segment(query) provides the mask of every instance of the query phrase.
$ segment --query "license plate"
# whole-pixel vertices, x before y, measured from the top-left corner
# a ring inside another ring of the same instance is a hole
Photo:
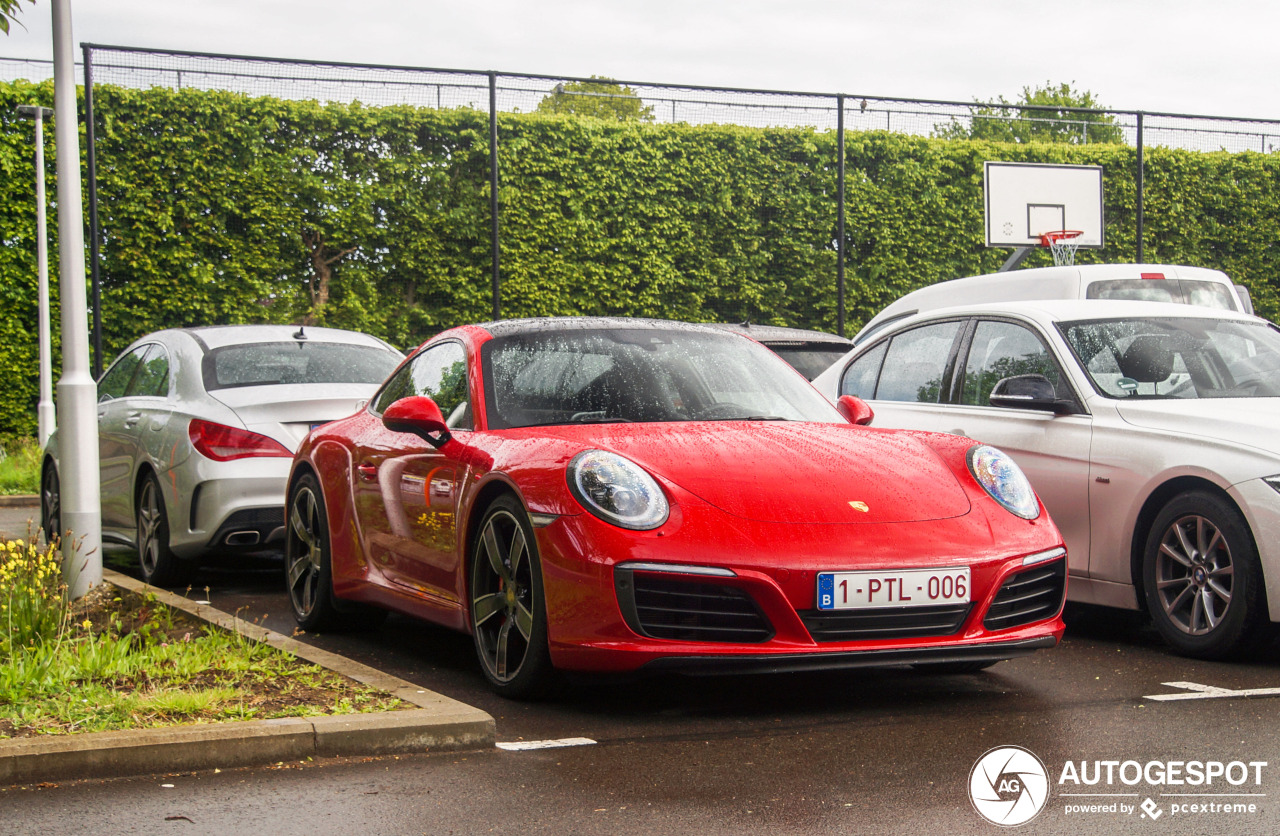
[[[817,579],[817,605],[819,610],[848,609],[868,609],[956,604],[970,602],[970,567],[953,568],[918,570],[838,572],[820,573]]]

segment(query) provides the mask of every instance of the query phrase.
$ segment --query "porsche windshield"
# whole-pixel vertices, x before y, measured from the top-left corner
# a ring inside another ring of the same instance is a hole
[[[1272,397],[1280,396],[1280,331],[1267,323],[1242,320],[1186,318],[1146,318],[1136,319],[1062,323],[1058,326],[1099,393],[1112,398],[1142,398],[1146,399]]]
[[[495,429],[573,423],[652,422],[732,420],[793,420],[844,423],[838,412],[791,367],[765,347],[736,335],[672,329],[612,329],[537,331],[493,339],[483,346],[482,353],[489,426]]]

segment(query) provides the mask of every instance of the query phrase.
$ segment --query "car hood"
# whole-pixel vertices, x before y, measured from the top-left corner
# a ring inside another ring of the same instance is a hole
[[[1213,399],[1123,400],[1117,402],[1117,411],[1125,422],[1139,427],[1226,442],[1280,455],[1280,449],[1275,430],[1280,421],[1280,398],[1219,398]]]
[[[288,384],[229,388],[212,391],[210,396],[231,408],[244,423],[246,428],[278,440],[293,452],[313,426],[347,416],[362,408],[377,390],[378,384]]]
[[[888,523],[941,519],[965,515],[971,508],[968,496],[946,463],[926,444],[910,433],[832,424],[789,422],[721,422],[594,426],[588,446],[610,450],[631,459],[654,474],[730,514],[755,521],[801,523]],[[564,427],[566,436],[586,441],[581,433]]]

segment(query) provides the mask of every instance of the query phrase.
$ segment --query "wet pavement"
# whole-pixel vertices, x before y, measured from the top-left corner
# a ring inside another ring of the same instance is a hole
[[[492,713],[501,743],[587,738],[595,743],[560,748],[319,761],[243,770],[0,789],[0,833],[225,833],[234,828],[278,834],[377,833],[865,833],[998,833],[970,801],[969,782],[976,760],[993,747],[1021,746],[1040,758],[1050,793],[1041,813],[1018,830],[1028,833],[1126,833],[1142,827],[1161,833],[1273,833],[1280,830],[1280,649],[1273,647],[1247,663],[1210,663],[1175,657],[1137,615],[1073,606],[1063,646],[970,675],[938,676],[903,670],[718,678],[579,679],[553,700],[532,704],[510,703],[487,691],[468,637],[394,615],[378,630],[347,635],[298,635],[302,639]],[[293,632],[278,559],[245,559],[204,571],[185,595],[284,633]],[[1219,763],[1227,774],[1206,785],[1187,781],[1188,762]],[[1107,761],[1116,761],[1114,780],[1089,784],[1071,779],[1081,768],[1088,779]],[[112,551],[109,563],[127,570],[132,555]],[[1163,701],[1152,695],[1199,693],[1196,699]],[[1016,785],[1003,780],[1002,798],[1017,800]]]

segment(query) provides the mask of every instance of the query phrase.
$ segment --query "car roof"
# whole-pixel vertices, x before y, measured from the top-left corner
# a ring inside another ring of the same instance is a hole
[[[955,278],[923,286],[895,300],[873,316],[853,339],[859,344],[880,330],[885,324],[916,312],[948,307],[966,300],[990,303],[1008,300],[1053,299],[1079,299],[1085,297],[1087,287],[1097,281],[1111,279],[1135,279],[1157,275],[1167,279],[1207,281],[1222,285],[1231,292],[1231,297],[1238,310],[1242,303],[1229,277],[1220,271],[1207,268],[1169,264],[1126,263],[1071,265],[1022,269]]]
[[[172,330],[191,336],[206,352],[230,345],[296,340],[300,331],[307,342],[336,343],[374,347],[395,350],[389,344],[377,338],[360,332],[312,326],[250,324],[242,325],[206,326],[177,329]]]
[[[718,333],[717,329],[709,325],[667,320],[640,318],[593,316],[571,316],[567,317],[535,317],[478,323],[474,326],[483,329],[497,338],[526,333],[561,331],[608,329],[636,329],[675,330],[708,333]]]
[[[852,346],[852,340],[822,331],[779,326],[765,325],[745,322],[740,324],[711,323],[712,327],[749,336],[763,344],[778,343],[826,343],[843,347]]]
[[[1043,299],[1005,302],[975,303],[930,309],[899,319],[881,333],[895,331],[902,325],[926,319],[945,318],[951,316],[995,315],[1021,315],[1049,321],[1065,321],[1116,318],[1160,317],[1173,318],[1231,319],[1259,322],[1266,322],[1258,317],[1236,311],[1187,305],[1182,303],[1100,299]]]

